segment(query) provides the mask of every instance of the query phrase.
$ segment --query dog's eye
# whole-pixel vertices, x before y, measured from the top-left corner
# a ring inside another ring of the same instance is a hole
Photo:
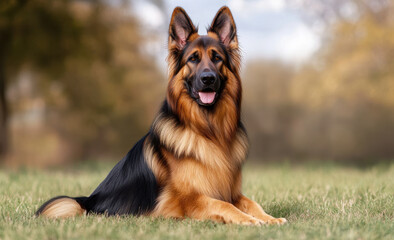
[[[222,61],[222,58],[218,55],[214,55],[213,57],[213,61],[216,62]]]
[[[193,55],[189,57],[188,60],[190,62],[194,63],[198,61],[198,57],[195,55]]]

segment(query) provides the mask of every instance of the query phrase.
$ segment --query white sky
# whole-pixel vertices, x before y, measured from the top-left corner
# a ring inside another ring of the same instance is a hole
[[[319,36],[311,30],[309,26],[304,24],[298,11],[288,6],[284,0],[231,0],[227,1],[211,0],[165,0],[165,14],[154,5],[144,0],[134,0],[134,4],[136,13],[148,29],[157,29],[162,35],[163,43],[155,49],[160,59],[164,59],[166,55],[167,30],[170,16],[173,9],[177,6],[183,7],[188,13],[195,25],[199,25],[199,34],[206,34],[206,28],[210,23],[218,10],[222,5],[227,5],[233,13],[237,26],[240,45],[243,51],[243,56],[246,61],[255,58],[269,58],[280,59],[287,62],[294,63],[299,63],[305,60],[313,54],[319,46]]]

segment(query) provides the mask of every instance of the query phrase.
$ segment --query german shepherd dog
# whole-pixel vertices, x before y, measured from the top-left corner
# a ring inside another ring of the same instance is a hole
[[[169,70],[169,80],[166,98],[149,131],[111,171],[105,179],[89,197],[75,197],[59,196],[48,201],[39,208],[35,215],[52,218],[69,217],[89,213],[113,215],[161,216],[167,218],[188,218],[246,225],[282,224],[287,221],[283,218],[275,218],[269,215],[255,202],[241,194],[241,168],[248,151],[248,139],[240,118],[241,97],[240,56],[235,22],[228,7],[223,7],[218,11],[205,35],[200,35],[184,9],[177,7],[173,12],[169,28],[168,54]]]

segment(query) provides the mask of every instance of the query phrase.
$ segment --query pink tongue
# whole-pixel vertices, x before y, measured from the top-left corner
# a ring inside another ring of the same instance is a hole
[[[205,104],[209,104],[213,102],[215,98],[216,92],[200,92],[198,93],[201,101],[202,102]]]

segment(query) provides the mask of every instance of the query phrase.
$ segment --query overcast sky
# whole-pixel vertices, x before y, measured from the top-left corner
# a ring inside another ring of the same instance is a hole
[[[298,63],[308,58],[319,46],[319,37],[312,31],[310,27],[303,22],[299,11],[288,6],[284,0],[232,0],[228,1],[208,0],[165,0],[165,14],[154,5],[144,0],[135,0],[135,9],[137,14],[141,19],[147,28],[163,29],[163,44],[157,50],[163,59],[166,54],[166,34],[168,27],[168,21],[173,9],[177,6],[183,7],[188,13],[195,25],[199,25],[199,34],[206,34],[206,28],[210,23],[218,10],[221,6],[226,5],[230,8],[233,14],[237,25],[240,44],[243,51],[244,59],[249,60],[255,58],[277,58],[292,63]]]

